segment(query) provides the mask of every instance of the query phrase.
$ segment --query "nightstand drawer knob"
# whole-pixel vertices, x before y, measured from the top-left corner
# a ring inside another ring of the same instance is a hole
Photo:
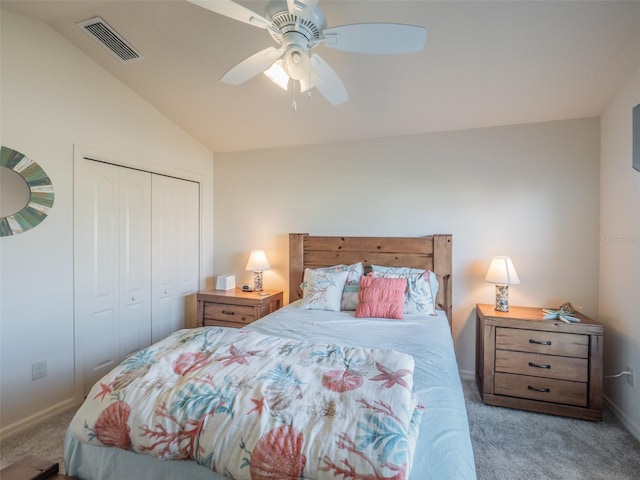
[[[530,390],[543,393],[548,393],[550,392],[550,388],[540,388],[529,385],[528,388]]]
[[[532,344],[543,345],[548,346],[552,345],[552,342],[550,341],[538,341],[531,339],[529,339],[529,343]]]
[[[227,315],[235,315],[235,312],[233,311],[222,310],[221,313]]]
[[[551,369],[551,365],[542,365],[531,362],[530,363],[529,361],[528,366],[537,368],[546,369]]]

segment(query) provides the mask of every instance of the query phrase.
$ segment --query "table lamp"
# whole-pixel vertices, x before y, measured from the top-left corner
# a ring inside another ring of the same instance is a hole
[[[264,250],[252,250],[246,267],[247,271],[254,271],[254,291],[259,292],[263,290],[262,285],[262,274],[263,270],[270,269],[270,265],[266,256]]]
[[[496,284],[495,303],[495,310],[505,312],[509,312],[508,297],[508,286],[521,283],[512,261],[510,257],[500,256],[495,256],[492,260],[485,278],[485,281]]]

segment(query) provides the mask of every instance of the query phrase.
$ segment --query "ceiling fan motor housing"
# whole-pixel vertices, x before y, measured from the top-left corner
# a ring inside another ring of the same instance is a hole
[[[326,28],[326,18],[320,9],[316,7],[311,17],[307,20],[289,12],[286,0],[276,0],[269,3],[265,10],[265,16],[271,20],[273,29],[269,28],[268,30],[273,39],[280,44],[286,45],[286,41],[284,37],[293,32],[303,35],[309,48],[313,48],[319,42],[322,31]]]

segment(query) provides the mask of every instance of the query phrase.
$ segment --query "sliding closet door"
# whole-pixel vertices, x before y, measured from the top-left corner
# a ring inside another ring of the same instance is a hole
[[[151,340],[150,228],[151,196],[151,174],[88,160],[83,160],[75,165],[74,200],[74,259],[76,310],[76,336],[78,378],[83,382],[82,389],[85,395],[93,384],[128,355],[149,345]]]
[[[198,288],[199,268],[199,183],[158,175],[153,175],[152,182],[152,339],[155,343],[181,328],[195,326],[196,308],[196,296]]]

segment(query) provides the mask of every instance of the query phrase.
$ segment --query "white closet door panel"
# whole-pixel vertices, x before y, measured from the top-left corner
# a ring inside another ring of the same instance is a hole
[[[117,167],[90,161],[82,161],[76,168],[76,181],[74,195],[74,228],[75,250],[74,266],[76,298],[76,322],[78,338],[78,360],[76,364],[82,370],[80,376],[83,382],[83,389],[86,394],[91,385],[120,361],[118,330],[120,302],[119,297],[119,223],[117,219],[119,207],[119,173]]]
[[[109,310],[94,312],[91,321],[87,322],[87,337],[100,340],[93,342],[87,342],[86,346],[91,348],[86,348],[87,371],[85,374],[86,379],[85,383],[86,391],[98,380],[107,373],[119,363],[120,359],[118,355],[119,349],[116,336],[118,319],[118,311],[114,309]]]
[[[184,326],[196,326],[197,306],[196,296],[199,284],[199,220],[200,216],[199,209],[199,184],[182,180],[180,187],[180,196],[181,200],[179,216],[182,220],[179,245],[180,259],[177,268],[177,289],[181,298],[178,307],[182,313]]]
[[[177,330],[195,324],[195,294],[198,288],[199,269],[199,184],[164,176],[154,175],[152,179],[152,342],[158,341]]]
[[[107,165],[97,164],[93,187],[85,216],[81,224],[89,227],[86,232],[87,260],[91,258],[93,263],[90,279],[93,285],[91,292],[96,309],[114,307],[118,305],[119,291],[118,284],[119,276],[117,263],[112,260],[118,256],[119,246],[119,224],[117,220],[119,198],[119,188],[117,172]]]
[[[198,288],[199,266],[199,256],[193,253],[199,252],[199,184],[185,181],[181,181],[179,185],[179,196],[180,200],[178,213],[181,223],[179,231],[179,242],[178,246],[179,260],[177,267],[177,284],[178,292],[183,295],[187,295],[197,292]]]
[[[173,296],[164,296],[156,299],[153,305],[152,328],[152,340],[154,343],[165,338],[175,331],[182,327],[180,326],[176,328],[176,316]]]
[[[151,341],[151,282],[150,278],[151,252],[151,177],[150,173],[120,168],[120,211],[119,218],[121,231],[120,240],[120,346],[120,357],[124,358],[150,345]]]

